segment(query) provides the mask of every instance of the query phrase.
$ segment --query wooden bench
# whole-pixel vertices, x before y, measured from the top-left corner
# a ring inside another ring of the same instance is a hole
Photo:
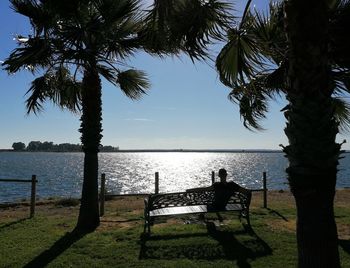
[[[155,218],[163,216],[170,216],[188,214],[212,213],[230,211],[235,211],[239,212],[239,218],[245,218],[249,227],[250,227],[249,211],[249,207],[251,199],[251,191],[242,187],[241,187],[236,191],[230,193],[230,198],[225,208],[217,210],[213,204],[215,194],[214,190],[195,192],[184,192],[160,194],[150,194],[145,200],[144,219],[145,217],[144,232],[150,234],[150,228],[153,224]]]

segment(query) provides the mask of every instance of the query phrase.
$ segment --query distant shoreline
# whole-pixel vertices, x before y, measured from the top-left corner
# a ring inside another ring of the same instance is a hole
[[[283,151],[281,150],[258,149],[257,149],[131,149],[127,150],[120,150],[112,152],[99,152],[102,153],[146,153],[151,152],[149,153],[158,152],[162,152],[166,153],[171,152],[175,152],[194,153],[192,152],[201,153],[283,153]],[[0,149],[0,152],[10,152],[33,153],[83,153],[82,151],[76,152],[78,151],[17,151],[10,149]],[[350,153],[350,151],[346,151],[343,153]]]
[[[282,150],[275,150],[259,149],[253,150],[255,149],[250,150],[242,149],[136,149],[132,150],[120,150],[116,153],[120,152],[124,153],[137,152],[190,152],[217,153],[282,153]]]
[[[128,150],[121,150],[110,152],[106,151],[102,151],[99,153],[129,153],[150,152],[196,152],[211,153],[209,152],[218,153],[282,153],[282,151],[280,150],[273,150],[261,149],[253,150],[255,149],[250,150],[240,149],[130,149]],[[52,153],[82,153],[82,151],[25,151],[21,151],[9,149],[0,149],[0,152],[12,152],[33,153],[41,153],[45,152]]]

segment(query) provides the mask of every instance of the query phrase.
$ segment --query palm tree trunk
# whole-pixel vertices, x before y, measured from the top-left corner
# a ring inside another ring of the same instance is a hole
[[[304,96],[288,96],[290,103],[290,107],[286,114],[288,121],[285,131],[291,144],[284,149],[290,162],[287,170],[290,186],[296,202],[297,212],[297,235],[298,257],[299,267],[339,267],[339,258],[337,242],[337,230],[334,218],[333,204],[335,191],[338,158],[340,145],[335,143],[335,137],[337,128],[337,124],[332,119],[332,102],[324,100],[324,103],[316,97]]]
[[[80,210],[76,229],[86,231],[93,231],[100,223],[99,215],[98,196],[98,155],[99,147],[102,136],[102,123],[101,81],[95,68],[91,67],[84,72],[82,96],[82,111],[80,132],[82,133],[81,139],[84,153],[84,176]]]
[[[334,117],[334,110],[332,98],[333,87],[329,76],[330,72],[328,60],[327,40],[328,30],[328,9],[326,1],[314,0],[287,0],[285,4],[285,24],[289,47],[288,56],[289,63],[288,70],[288,84],[287,99],[289,103],[285,116],[287,120],[285,131],[289,141],[289,145],[283,149],[289,160],[289,166],[287,170],[290,186],[296,202],[297,212],[297,230],[298,264],[299,268],[326,267],[340,267],[337,239],[337,230],[334,218],[333,204],[335,191],[337,169],[340,147],[335,141],[338,130],[338,124]]]

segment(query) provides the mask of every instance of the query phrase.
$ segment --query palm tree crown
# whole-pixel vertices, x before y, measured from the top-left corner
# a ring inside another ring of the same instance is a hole
[[[244,125],[250,129],[262,129],[259,120],[265,117],[268,110],[268,101],[279,95],[287,93],[286,79],[288,62],[287,54],[288,48],[284,27],[283,2],[270,4],[268,13],[264,12],[252,11],[248,8],[250,1],[248,1],[247,7],[240,24],[235,28],[231,28],[228,32],[228,41],[219,54],[216,61],[216,66],[222,83],[232,89],[229,95],[230,100],[239,104]],[[331,10],[330,19],[330,52],[331,76],[333,83],[333,100],[336,111],[335,116],[340,121],[342,130],[347,130],[350,125],[350,107],[345,97],[350,93],[350,57],[348,49],[350,42],[345,25],[349,25],[350,7],[350,1],[337,1]]]
[[[83,70],[95,64],[97,72],[110,82],[119,87],[129,98],[136,99],[146,92],[149,84],[144,72],[132,69],[123,70],[124,65],[123,60],[132,55],[141,45],[137,37],[141,24],[140,17],[138,13],[138,1],[134,0],[108,1],[35,1],[13,0],[12,4],[15,11],[28,17],[33,28],[33,35],[28,37],[18,36],[17,39],[20,47],[13,51],[4,64],[7,71],[14,72],[26,68],[34,72],[42,69],[43,75],[34,80],[29,91],[31,95],[27,101],[27,110],[36,112],[41,109],[41,103],[47,98],[64,107],[74,110],[78,110],[80,98],[79,81]]]

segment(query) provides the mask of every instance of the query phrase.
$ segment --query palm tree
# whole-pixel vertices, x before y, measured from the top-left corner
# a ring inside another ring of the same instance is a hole
[[[329,1],[312,1],[290,0],[280,4],[270,4],[270,15],[248,11],[249,1],[239,26],[229,31],[229,40],[217,57],[216,65],[222,82],[233,89],[228,97],[240,105],[240,112],[246,127],[256,129],[262,129],[258,119],[264,118],[268,109],[268,101],[279,95],[285,95],[289,105],[282,109],[287,121],[285,131],[290,144],[283,149],[289,161],[287,171],[290,187],[295,199],[297,208],[297,238],[299,267],[340,267],[337,243],[337,231],[334,217],[333,204],[335,191],[337,168],[341,145],[335,142],[339,123],[345,128],[349,125],[349,105],[344,98],[350,91],[350,65],[348,48],[350,43],[346,28],[349,24],[350,1],[334,1],[332,6]]]
[[[207,56],[206,46],[212,38],[219,38],[222,28],[227,25],[229,18],[226,14],[228,5],[215,0],[205,1],[198,0],[156,1],[150,10],[142,13],[139,0],[11,0],[12,8],[17,12],[29,18],[34,33],[28,37],[17,36],[18,46],[3,64],[8,72],[13,73],[23,69],[43,74],[34,80],[28,92],[27,111],[36,113],[42,109],[42,103],[47,100],[75,112],[81,112],[81,139],[84,155],[84,176],[80,210],[76,230],[93,231],[99,224],[98,195],[98,150],[102,136],[101,77],[119,87],[130,99],[137,99],[147,92],[149,83],[144,72],[133,69],[123,70],[126,65],[125,60],[140,49],[156,55],[171,54],[179,54],[182,50],[194,59]],[[188,12],[201,18],[195,25],[185,24],[179,29],[179,21],[184,21]]]

